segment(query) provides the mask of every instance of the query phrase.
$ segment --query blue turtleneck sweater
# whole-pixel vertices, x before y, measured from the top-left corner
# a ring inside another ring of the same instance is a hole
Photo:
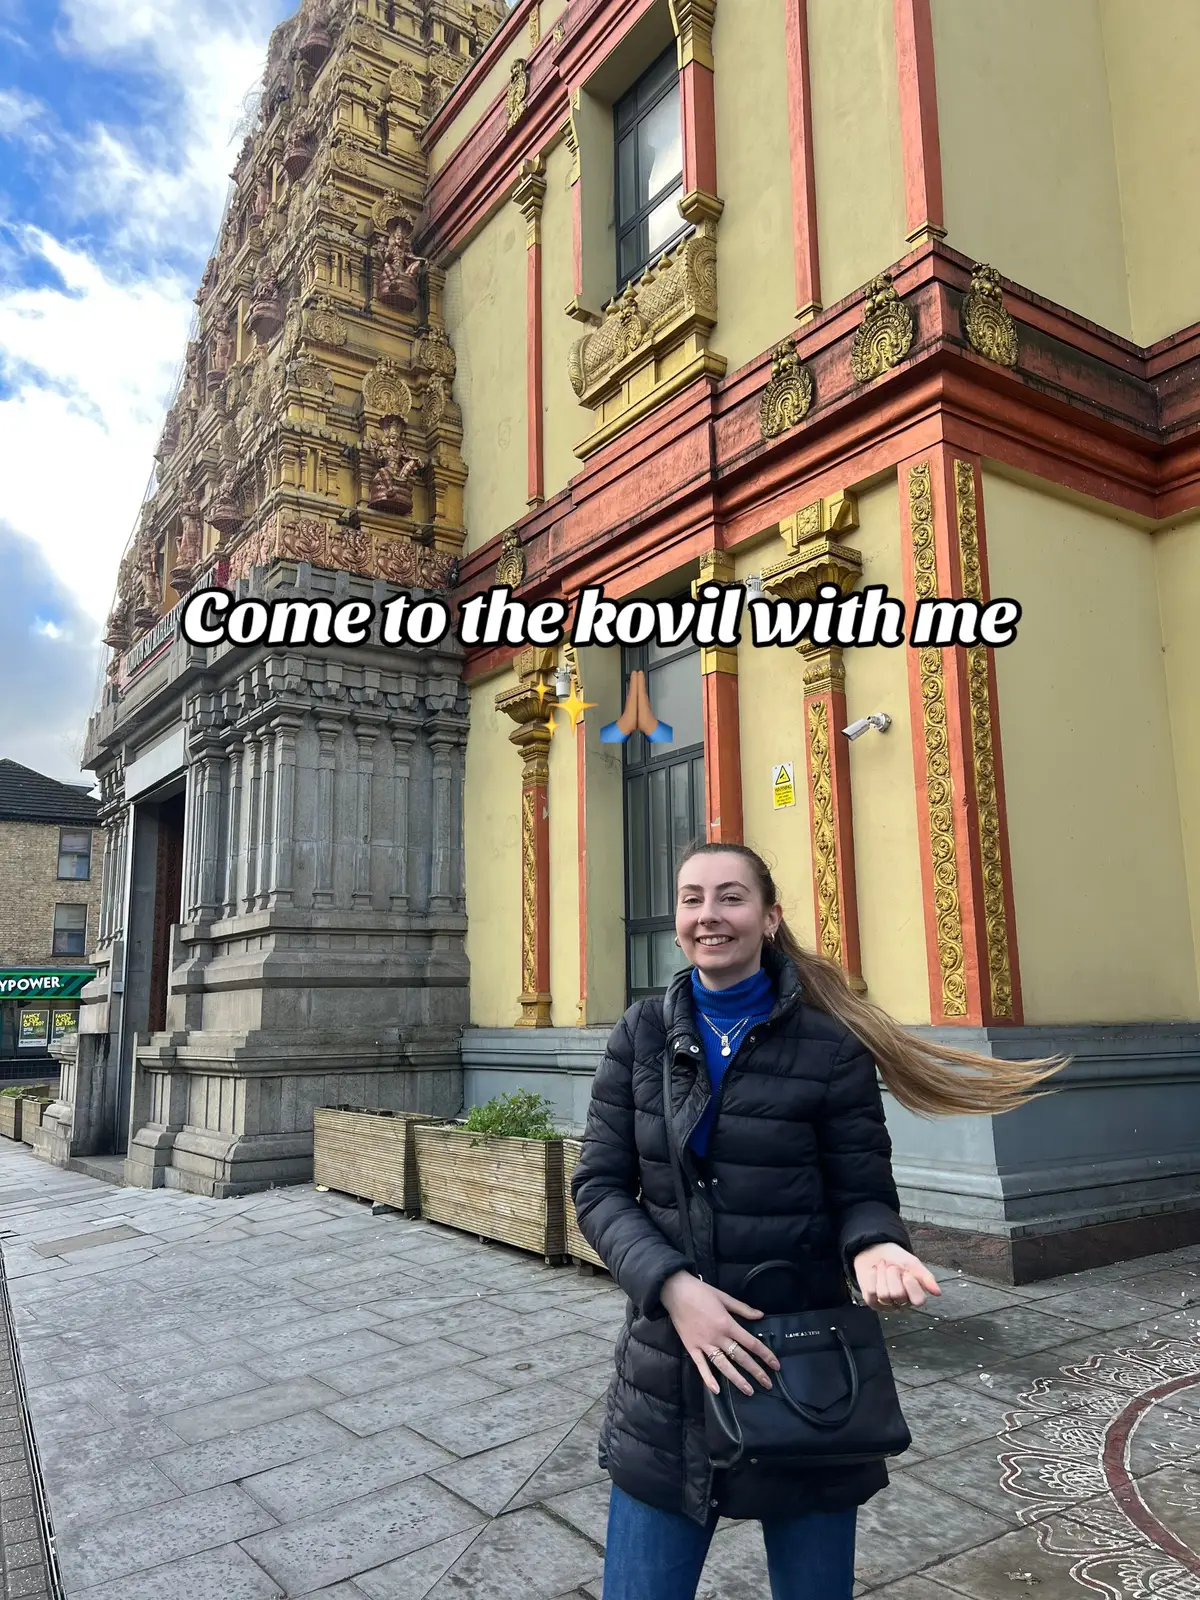
[[[692,971],[692,992],[698,1032],[703,1044],[712,1090],[713,1098],[688,1142],[694,1152],[702,1157],[706,1154],[715,1114],[717,1098],[724,1073],[755,1023],[765,1020],[775,1007],[776,996],[769,973],[762,967],[750,977],[724,990],[712,990],[703,986],[697,969]],[[720,1037],[713,1027],[730,1036],[731,1054],[723,1057]],[[746,1027],[738,1026],[749,1017]],[[706,1017],[715,1026],[709,1026]]]

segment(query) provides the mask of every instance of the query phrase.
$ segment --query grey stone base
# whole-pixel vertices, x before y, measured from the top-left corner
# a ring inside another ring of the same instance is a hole
[[[594,1076],[603,1058],[611,1027],[531,1029],[527,1028],[496,1029],[468,1027],[462,1032],[462,1054],[465,1108],[483,1104],[498,1095],[525,1088],[552,1101],[556,1126],[578,1137],[584,1130]]]

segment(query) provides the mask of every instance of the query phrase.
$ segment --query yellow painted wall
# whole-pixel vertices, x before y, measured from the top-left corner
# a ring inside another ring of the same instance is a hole
[[[874,647],[846,651],[847,714],[850,721],[884,711],[894,720],[885,734],[872,733],[850,744],[851,778],[863,975],[868,985],[868,997],[904,1023],[927,1023],[931,1018],[911,732],[906,650]],[[884,584],[892,596],[904,598],[898,489],[895,474],[858,495],[861,528],[845,536],[845,542],[863,554],[863,584]]]
[[[745,842],[763,856],[772,870],[787,922],[807,949],[815,943],[810,822],[805,773],[805,750],[802,708],[802,665],[798,652],[791,649],[753,647],[750,620],[745,617],[742,628],[742,642],[738,652],[742,788]],[[772,766],[793,761],[797,787],[796,806],[777,810],[773,807]],[[785,554],[781,542],[736,555],[736,580],[761,572],[764,565]]]
[[[559,712],[554,718],[557,728],[549,753],[549,816],[551,905],[550,978],[553,1026],[572,1027],[580,1023],[579,900],[577,740],[585,737],[582,728],[573,735],[567,717]]]
[[[809,0],[808,19],[813,107],[813,136],[822,299],[827,306],[848,294],[907,252],[904,192],[892,0]],[[786,142],[777,152],[764,150],[762,158],[781,165],[788,160]]]
[[[525,221],[515,204],[509,203],[499,211],[448,270],[445,297],[446,328],[459,363],[453,393],[462,409],[465,433],[464,454],[470,471],[463,500],[467,534],[465,554],[491,540],[527,511],[526,288]]]
[[[1003,0],[933,0],[932,9],[947,243],[1124,337],[1132,336],[1105,50],[1097,0]],[[1121,0],[1133,30],[1142,28],[1143,6]]]
[[[483,1027],[512,1027],[518,1020],[521,988],[521,846],[520,827],[521,757],[508,739],[516,724],[495,709],[495,696],[517,686],[516,674],[509,672],[472,686],[464,791],[465,871],[468,926],[466,946],[470,967],[471,1024]]]
[[[734,370],[787,336],[795,321],[795,305],[784,13],[777,0],[736,0],[736,4],[718,6],[714,40],[718,188],[726,206],[719,227],[718,266],[719,323],[712,342]]]
[[[1196,68],[1200,58],[1200,7],[1192,0],[1099,0],[1122,210],[1133,336],[1139,343],[1150,344],[1200,319],[1200,277],[1195,270],[1200,251],[1200,213],[1194,200],[1200,175],[1200,99],[1196,92]]]
[[[545,488],[547,499],[562,490],[581,465],[572,448],[587,425],[588,414],[582,409],[569,381],[567,365],[570,348],[587,330],[568,316],[564,309],[574,294],[573,239],[573,194],[570,182],[571,156],[564,141],[548,154],[546,165],[547,189],[542,218],[543,356],[543,424]]]
[[[1017,598],[1025,608],[1018,639],[996,657],[1015,906],[1026,1021],[1048,1023],[1195,1019],[1200,1010],[1168,700],[1158,579],[1177,575],[1158,565],[1153,537],[1102,512],[1058,499],[989,471],[985,474],[984,497],[992,593]]]
[[[1169,711],[1173,742],[1193,943],[1200,961],[1200,634],[1195,623],[1200,603],[1200,518],[1192,518],[1188,523],[1155,536],[1154,543]]]

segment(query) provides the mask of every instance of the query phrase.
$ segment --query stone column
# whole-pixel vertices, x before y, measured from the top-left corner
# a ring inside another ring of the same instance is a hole
[[[420,723],[416,716],[403,716],[391,726],[391,735],[394,757],[393,796],[394,805],[393,824],[394,873],[390,904],[392,912],[406,913],[409,909],[409,824],[411,756]]]
[[[373,807],[374,747],[381,731],[376,724],[356,721],[355,730],[357,749],[357,778],[356,829],[354,859],[354,884],[352,904],[357,909],[370,909],[372,902],[371,870],[374,833]]]
[[[517,1027],[551,1027],[550,958],[550,913],[548,797],[548,753],[554,727],[549,713],[555,701],[548,679],[555,669],[555,650],[530,646],[519,653],[515,660],[520,686],[496,698],[496,707],[519,724],[510,741],[520,750],[523,759],[521,809],[522,992],[519,1001],[521,1012]]]
[[[230,918],[236,916],[239,908],[240,879],[244,879],[246,832],[243,799],[243,774],[245,750],[245,739],[236,733],[227,743],[226,748],[229,772],[229,781],[226,808],[226,836],[223,917]]]
[[[243,777],[243,827],[245,843],[245,871],[242,902],[243,911],[249,912],[255,909],[257,894],[261,828],[262,751],[257,731],[251,729],[245,736],[245,761]]]
[[[437,717],[426,728],[432,756],[432,819],[433,823],[430,904],[430,913],[449,912],[455,910],[453,876],[453,842],[455,815],[454,755],[461,741],[461,724]]]
[[[343,725],[342,719],[325,717],[317,719],[316,726],[319,743],[317,777],[317,842],[313,899],[315,907],[331,907],[334,903],[334,848],[335,828],[337,748]]]
[[[852,987],[862,992],[866,987],[862,977],[855,869],[849,745],[840,733],[847,721],[843,651],[839,646],[819,647],[806,640],[800,647],[805,662],[803,707],[811,838],[814,903],[818,950],[843,967]],[[858,526],[854,497],[841,494],[811,506],[781,523],[781,533],[790,554],[763,570],[764,590],[773,596],[794,601],[815,600],[821,585],[834,584],[843,596],[848,596],[863,573],[860,552],[830,539],[830,532],[844,533]]]
[[[275,832],[275,741],[271,727],[261,727],[257,736],[260,749],[260,766],[261,770],[259,832],[259,861],[256,903],[257,909],[264,910],[268,908],[274,868]]]
[[[272,872],[268,890],[268,903],[271,907],[291,905],[293,900],[295,842],[294,831],[297,737],[303,725],[303,718],[297,713],[285,713],[275,718],[272,724],[275,768],[272,864]]]
[[[201,920],[211,920],[221,909],[222,896],[218,881],[218,854],[223,771],[223,752],[215,739],[203,746],[200,762],[199,787],[199,813],[197,834],[198,850],[198,890],[196,909]]]

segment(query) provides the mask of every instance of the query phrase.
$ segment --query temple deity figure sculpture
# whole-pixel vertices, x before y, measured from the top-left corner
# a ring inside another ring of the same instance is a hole
[[[233,346],[233,337],[228,324],[219,324],[215,333],[212,344],[207,375],[207,386],[210,391],[218,387],[224,379],[232,360]]]
[[[370,484],[367,503],[371,509],[406,516],[411,513],[413,506],[413,491],[410,480],[421,471],[421,462],[406,451],[406,431],[402,419],[393,416],[385,418],[381,430],[369,444],[368,452],[376,468]]]
[[[398,217],[391,220],[385,233],[377,239],[372,252],[377,272],[375,294],[379,301],[404,313],[415,310],[419,302],[418,275],[426,265],[425,260],[411,252],[411,241],[414,223],[410,217]]]
[[[278,279],[269,261],[265,257],[260,263],[256,276],[253,299],[246,317],[246,325],[261,344],[267,344],[282,328],[284,321],[284,306]]]
[[[201,507],[195,496],[189,496],[180,506],[180,534],[175,565],[170,572],[170,581],[176,592],[182,595],[190,588],[203,553]]]

